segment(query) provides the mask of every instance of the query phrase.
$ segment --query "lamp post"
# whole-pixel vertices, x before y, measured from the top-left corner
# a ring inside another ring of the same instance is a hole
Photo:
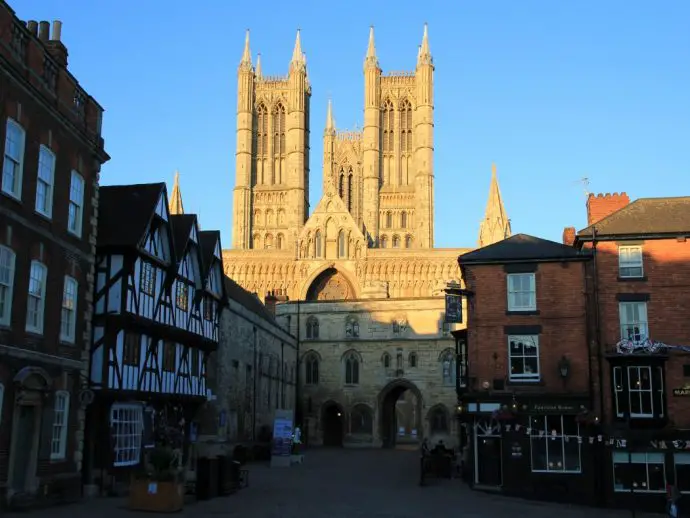
[[[570,367],[571,369],[570,361],[564,354],[558,362],[558,372],[563,382],[564,387],[570,374]]]

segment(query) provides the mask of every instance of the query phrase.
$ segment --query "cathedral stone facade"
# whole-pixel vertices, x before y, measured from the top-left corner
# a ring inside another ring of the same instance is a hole
[[[300,379],[305,431],[311,442],[374,446],[433,435],[453,437],[455,396],[454,340],[449,332],[463,328],[444,326],[443,288],[451,281],[462,282],[456,258],[470,249],[434,249],[434,68],[426,25],[413,72],[383,73],[379,65],[372,27],[364,62],[364,128],[358,131],[337,130],[330,101],[323,139],[323,195],[312,215],[308,214],[309,184],[310,84],[299,32],[297,36],[287,76],[264,76],[259,57],[253,65],[248,33],[238,71],[237,143],[233,217],[233,249],[224,251],[225,274],[263,300],[268,293],[280,294],[289,302],[277,305],[277,319],[297,337],[300,344]],[[480,247],[510,236],[510,225],[502,203],[494,169],[485,219],[480,228]]]

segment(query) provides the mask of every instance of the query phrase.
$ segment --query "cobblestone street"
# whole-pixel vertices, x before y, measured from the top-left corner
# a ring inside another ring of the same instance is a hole
[[[324,450],[307,451],[304,465],[285,469],[271,468],[265,465],[250,465],[250,486],[233,495],[198,503],[189,503],[179,516],[201,518],[208,516],[267,518],[388,518],[425,518],[429,516],[444,516],[450,514],[470,518],[489,518],[521,515],[531,518],[581,518],[588,517],[607,518],[628,517],[631,513],[525,501],[470,490],[458,480],[431,481],[425,488],[418,485],[418,458],[416,452],[383,450]],[[106,518],[124,516],[135,518],[152,516],[148,513],[128,512],[122,499],[97,499],[77,505],[31,512],[32,518]],[[11,514],[6,516],[18,517],[27,515]]]

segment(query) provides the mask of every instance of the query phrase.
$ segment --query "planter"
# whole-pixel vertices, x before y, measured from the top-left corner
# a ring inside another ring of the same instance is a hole
[[[145,479],[135,480],[130,481],[130,489],[128,503],[128,508],[132,510],[165,513],[177,512],[183,509],[184,503],[184,485],[174,481],[165,481],[161,482]]]

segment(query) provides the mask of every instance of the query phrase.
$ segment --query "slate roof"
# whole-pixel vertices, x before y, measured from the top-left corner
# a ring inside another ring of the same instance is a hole
[[[199,237],[202,260],[203,275],[206,276],[210,268],[216,244],[220,238],[220,232],[216,230],[210,230],[206,231],[199,231]]]
[[[165,183],[153,183],[117,186],[100,186],[99,191],[99,211],[97,245],[102,246],[130,247],[137,246],[145,234],[159,198],[165,189]]]
[[[192,227],[196,221],[197,217],[193,214],[181,214],[177,215],[170,215],[170,221],[174,244],[174,253],[179,263],[184,257],[184,252],[188,242]]]
[[[233,300],[258,316],[272,323],[276,323],[274,316],[258,298],[258,297],[243,288],[229,277],[225,276],[225,283],[226,293],[229,299]]]
[[[589,253],[576,250],[571,246],[525,234],[517,234],[493,244],[462,255],[458,259],[461,264],[503,263],[512,262],[546,261],[551,260],[555,261],[564,260],[583,259],[589,257]]]
[[[576,236],[586,238],[592,236],[592,228],[595,227],[598,236],[620,236],[627,235],[631,236],[657,234],[690,234],[690,197],[668,197],[666,198],[641,198],[636,200],[596,223],[578,232]]]

